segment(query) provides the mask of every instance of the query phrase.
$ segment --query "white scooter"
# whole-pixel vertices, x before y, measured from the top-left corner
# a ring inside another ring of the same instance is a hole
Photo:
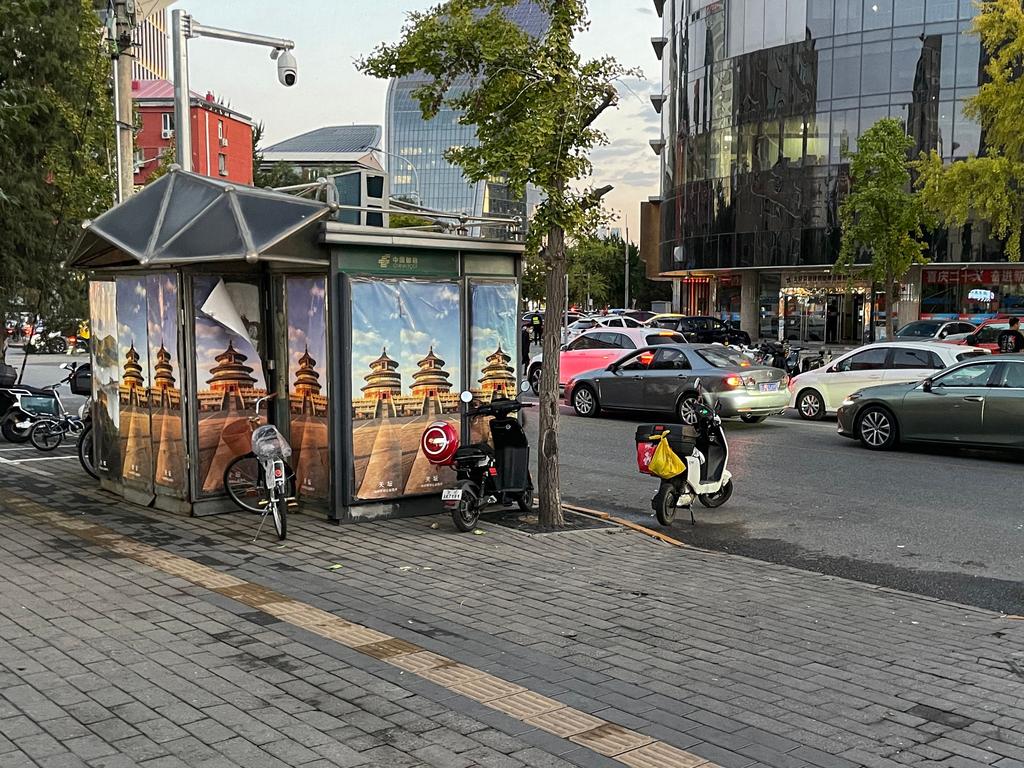
[[[707,508],[717,508],[726,503],[733,493],[732,476],[727,467],[729,450],[721,418],[712,406],[708,395],[698,378],[696,384],[700,397],[696,406],[697,422],[692,430],[681,425],[659,425],[658,429],[669,431],[669,444],[685,462],[685,471],[669,479],[662,479],[659,489],[652,500],[652,506],[661,525],[668,526],[674,519],[677,509],[690,510],[691,524],[695,524],[692,507],[694,495]]]

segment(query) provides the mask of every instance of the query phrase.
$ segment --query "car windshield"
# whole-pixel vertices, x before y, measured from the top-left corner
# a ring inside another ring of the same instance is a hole
[[[723,347],[721,348],[707,348],[698,350],[697,354],[708,363],[714,367],[724,369],[733,369],[749,367],[752,363],[741,354]]]
[[[897,331],[896,336],[900,338],[930,338],[934,336],[942,326],[943,322],[912,322]]]

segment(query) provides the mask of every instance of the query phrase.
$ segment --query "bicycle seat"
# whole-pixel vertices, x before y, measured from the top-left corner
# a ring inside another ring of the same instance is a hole
[[[287,441],[277,428],[272,425],[264,425],[254,430],[251,440],[252,450],[256,457],[262,461],[269,460],[285,459],[291,456],[292,451]]]

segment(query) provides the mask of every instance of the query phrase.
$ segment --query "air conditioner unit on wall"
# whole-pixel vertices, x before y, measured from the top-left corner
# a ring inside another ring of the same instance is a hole
[[[174,135],[174,129],[162,129],[161,134],[161,138],[166,139],[172,138]]]
[[[228,140],[226,137],[222,137],[219,139],[219,143],[221,147],[227,147],[228,145]]]

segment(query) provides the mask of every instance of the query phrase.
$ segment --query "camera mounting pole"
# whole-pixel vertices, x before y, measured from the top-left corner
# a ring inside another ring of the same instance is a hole
[[[207,37],[269,47],[279,51],[293,50],[296,44],[291,40],[259,35],[203,25],[197,22],[183,10],[173,10],[171,30],[174,85],[174,110],[175,162],[187,171],[192,171],[192,153],[190,123],[190,90],[189,86],[187,41],[192,38]]]

